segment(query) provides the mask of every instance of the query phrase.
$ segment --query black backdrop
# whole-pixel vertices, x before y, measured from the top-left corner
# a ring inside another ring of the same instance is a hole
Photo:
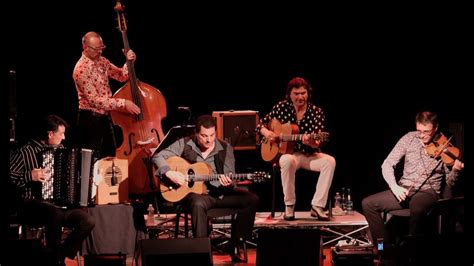
[[[168,6],[157,1],[124,1],[128,20],[128,35],[131,47],[137,54],[136,70],[139,79],[161,90],[168,104],[168,118],[163,121],[163,131],[182,122],[177,106],[190,106],[194,116],[219,110],[256,110],[265,115],[274,103],[283,98],[286,83],[294,76],[302,76],[311,82],[314,88],[313,102],[325,110],[331,140],[325,147],[325,151],[336,156],[337,166],[332,192],[343,186],[351,186],[357,209],[362,197],[385,188],[380,171],[382,161],[401,135],[414,128],[414,114],[425,107],[440,112],[442,128],[446,129],[450,123],[464,123],[466,96],[458,91],[467,89],[461,80],[466,72],[461,65],[464,60],[462,18],[448,7],[376,8],[377,12],[362,6],[344,6],[336,8],[300,6],[295,5],[287,6],[221,5],[211,6],[187,4]],[[39,1],[28,3],[19,1],[6,7],[6,33],[4,38],[7,48],[2,56],[2,61],[7,63],[2,75],[6,77],[9,69],[17,71],[16,103],[17,115],[17,139],[20,144],[30,137],[38,119],[49,113],[57,113],[74,125],[77,108],[77,97],[72,78],[73,68],[81,53],[81,37],[88,31],[96,31],[101,34],[107,47],[103,55],[117,65],[123,65],[121,34],[117,29],[113,0],[87,0],[74,2],[67,1],[59,2]],[[121,84],[112,82],[114,92]]]

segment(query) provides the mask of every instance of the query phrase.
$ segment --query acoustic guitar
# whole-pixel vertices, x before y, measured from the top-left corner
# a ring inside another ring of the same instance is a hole
[[[299,130],[297,125],[289,123],[281,124],[278,120],[274,119],[269,123],[268,128],[279,136],[274,140],[263,138],[261,146],[261,151],[262,159],[268,162],[272,162],[278,159],[281,154],[293,153],[294,141],[301,141],[304,135],[305,134],[298,134]],[[316,133],[311,133],[310,137],[320,142],[327,141],[329,137],[329,132],[318,132]]]
[[[218,174],[211,174],[212,170],[211,166],[204,162],[199,162],[192,164],[182,158],[174,155],[166,160],[171,169],[172,170],[180,172],[186,175],[186,182],[181,186],[177,185],[170,181],[164,180],[160,183],[160,190],[164,199],[170,202],[177,202],[181,200],[190,193],[207,194],[207,189],[204,181],[211,181],[218,180],[220,175]],[[260,182],[270,178],[269,173],[259,172],[253,172],[255,173],[232,174],[228,175],[229,179],[237,181],[250,180],[254,182]]]

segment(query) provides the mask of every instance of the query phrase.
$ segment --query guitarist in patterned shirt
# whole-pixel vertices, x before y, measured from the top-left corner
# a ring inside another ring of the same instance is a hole
[[[284,220],[295,220],[294,210],[296,200],[295,187],[295,174],[298,169],[302,168],[320,173],[316,188],[311,204],[311,216],[315,217],[320,220],[330,220],[324,209],[327,202],[329,190],[332,182],[336,164],[334,157],[320,151],[321,141],[311,137],[311,134],[324,130],[325,124],[325,117],[322,109],[309,102],[311,98],[312,89],[309,83],[304,79],[300,77],[295,77],[288,82],[286,93],[286,99],[278,102],[266,116],[261,119],[257,127],[258,132],[268,141],[273,142],[278,142],[279,136],[275,129],[269,126],[275,119],[281,124],[289,123],[297,126],[299,134],[304,134],[300,140],[294,143],[293,152],[282,154],[278,161],[281,171],[281,177],[284,196],[285,210]]]

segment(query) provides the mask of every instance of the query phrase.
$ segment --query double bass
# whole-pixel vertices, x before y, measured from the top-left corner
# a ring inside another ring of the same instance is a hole
[[[129,193],[136,194],[146,194],[155,191],[159,189],[159,180],[154,174],[153,165],[151,161],[151,151],[159,145],[164,137],[164,135],[161,125],[161,120],[167,115],[166,102],[160,91],[151,85],[138,81],[134,67],[133,62],[127,60],[127,64],[129,75],[129,81],[113,95],[114,98],[123,98],[134,102],[137,106],[141,108],[141,113],[137,115],[133,115],[117,111],[112,111],[111,115],[113,123],[122,129],[123,137],[123,142],[116,150],[116,156],[121,159],[127,159],[129,164]],[[122,35],[124,46],[124,52],[127,53],[130,49],[127,34],[127,26],[123,7],[120,0],[117,0],[116,4],[114,8],[117,13],[118,21],[118,27]]]

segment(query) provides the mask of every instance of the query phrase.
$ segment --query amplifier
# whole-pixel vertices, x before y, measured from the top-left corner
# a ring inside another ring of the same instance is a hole
[[[217,138],[218,138],[227,142],[236,150],[255,150],[257,145],[257,135],[255,131],[259,118],[258,111],[246,110],[231,110],[227,111],[214,111],[212,115],[216,121],[217,127]]]

